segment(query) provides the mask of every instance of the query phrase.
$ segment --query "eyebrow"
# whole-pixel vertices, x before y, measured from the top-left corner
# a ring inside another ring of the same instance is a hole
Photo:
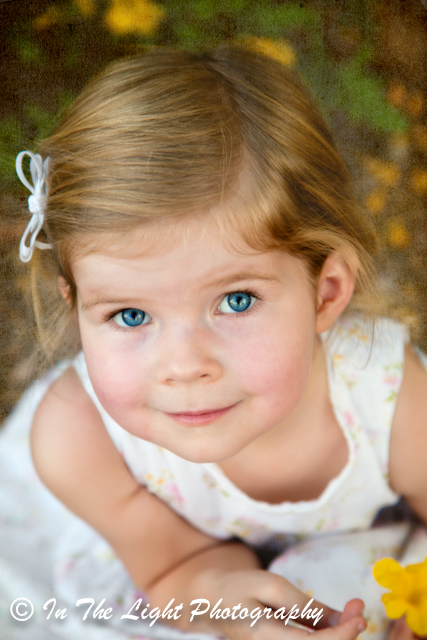
[[[278,278],[272,275],[246,272],[239,272],[225,277],[219,278],[206,284],[202,288],[202,290],[226,287],[236,282],[251,280],[276,283],[280,282]],[[108,296],[100,294],[81,304],[81,310],[85,312],[96,306],[107,304],[121,305],[125,306],[131,304],[130,299]]]
[[[119,305],[123,305],[125,306],[130,304],[129,299],[121,299],[117,297],[111,297],[102,295],[98,295],[93,298],[88,300],[87,302],[81,303],[81,311],[87,311],[98,305],[110,304]]]
[[[220,287],[225,287],[237,282],[241,281],[254,280],[268,282],[280,282],[278,278],[274,275],[264,274],[249,272],[238,272],[222,278],[220,278],[205,285],[204,285],[203,289],[208,289]]]

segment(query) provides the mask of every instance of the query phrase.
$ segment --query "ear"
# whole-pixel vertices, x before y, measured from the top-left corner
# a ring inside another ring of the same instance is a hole
[[[71,308],[70,291],[70,285],[68,284],[63,276],[59,276],[58,279],[58,286],[61,294],[64,299]]]
[[[355,283],[355,278],[350,269],[347,263],[340,254],[334,252],[329,255],[324,264],[319,277],[317,287],[317,310],[316,333],[321,333],[330,329],[335,321],[347,306],[353,294]]]

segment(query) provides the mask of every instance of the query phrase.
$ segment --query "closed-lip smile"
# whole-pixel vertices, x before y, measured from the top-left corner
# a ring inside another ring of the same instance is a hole
[[[184,424],[190,426],[195,426],[207,424],[216,421],[237,405],[239,403],[236,403],[227,407],[219,409],[205,409],[197,411],[190,411],[175,413],[164,412],[170,417],[180,424]]]

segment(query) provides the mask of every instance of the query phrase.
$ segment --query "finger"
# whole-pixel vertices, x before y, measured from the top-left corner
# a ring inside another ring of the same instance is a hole
[[[337,622],[341,623],[345,622],[350,619],[358,616],[363,617],[363,614],[365,606],[363,600],[359,599],[354,599],[346,603],[344,610],[339,616]],[[335,626],[334,624],[330,626]]]
[[[285,579],[280,576],[260,571],[258,574],[259,585],[257,592],[260,601],[266,606],[273,607],[276,611],[286,606],[286,614],[289,610],[294,609],[294,613],[298,608],[299,617],[290,616],[292,619],[300,624],[317,629],[324,629],[332,626],[336,626],[340,621],[341,612],[334,609],[306,595]]]
[[[388,636],[388,640],[413,640],[417,637],[415,635],[406,623],[405,619],[403,617],[393,622],[390,632]]]
[[[228,620],[220,625],[223,635],[234,640],[266,640],[313,640],[312,631],[303,628],[301,618],[292,614],[292,607],[283,610],[277,609],[272,611],[271,605],[265,609],[263,603],[249,600],[242,604],[249,611],[258,611],[257,616],[250,616],[251,619]],[[341,621],[333,627],[328,627],[321,630],[316,625],[316,640],[355,640],[358,634],[364,631],[367,626],[366,619],[356,613],[363,611],[364,603],[360,600],[353,600],[346,604],[344,611],[341,615],[348,618]],[[293,626],[293,623],[298,623],[298,626]]]
[[[366,630],[367,624],[365,619],[359,616],[356,616],[332,628],[330,627],[315,632],[315,640],[355,640],[359,634]],[[296,627],[289,626],[279,628],[277,625],[268,626],[268,636],[262,635],[266,627],[258,629],[262,632],[260,638],[268,637],[269,640],[299,640],[313,640],[313,632]],[[259,638],[255,634],[253,638]]]
[[[318,633],[323,635],[323,640],[355,640],[359,634],[366,630],[367,626],[367,621],[360,615],[351,618],[333,628],[324,630]]]

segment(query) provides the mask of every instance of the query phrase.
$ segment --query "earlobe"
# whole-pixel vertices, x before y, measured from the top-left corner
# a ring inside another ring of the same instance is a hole
[[[328,256],[324,264],[318,280],[317,293],[317,310],[316,333],[322,333],[330,329],[334,323],[347,306],[351,299],[354,290],[355,282],[355,277],[343,257],[335,252]]]
[[[64,299],[71,308],[70,289],[70,285],[68,284],[63,276],[59,276],[58,279],[58,286],[61,294]]]

